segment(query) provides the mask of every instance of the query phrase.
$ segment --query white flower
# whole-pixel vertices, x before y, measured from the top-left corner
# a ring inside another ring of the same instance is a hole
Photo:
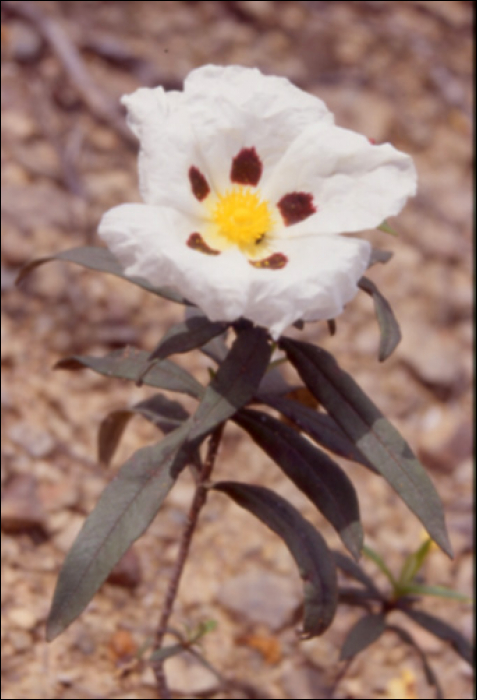
[[[372,145],[366,137],[334,125],[333,116],[322,101],[300,90],[284,78],[264,76],[255,68],[207,66],[192,71],[185,81],[183,92],[142,88],[122,99],[128,110],[128,123],[140,142],[139,169],[141,191],[145,204],[123,204],[105,213],[98,231],[130,276],[144,277],[153,285],[174,287],[213,320],[231,321],[243,316],[269,329],[274,338],[297,319],[310,320],[335,318],[356,293],[358,281],[368,266],[371,245],[366,241],[338,235],[375,227],[402,209],[408,197],[415,193],[416,175],[411,158],[389,145]]]

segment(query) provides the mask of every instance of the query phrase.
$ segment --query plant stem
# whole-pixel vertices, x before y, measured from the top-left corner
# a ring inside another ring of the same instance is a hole
[[[207,483],[210,477],[216,459],[224,428],[223,423],[211,434],[208,445],[206,459],[198,476],[195,493],[191,505],[187,521],[181,538],[178,556],[169,583],[164,604],[155,637],[154,652],[161,648],[167,629],[190,547],[191,541],[197,525],[199,515],[207,499]],[[159,696],[162,700],[170,700],[171,696],[164,673],[163,662],[154,662],[153,669],[155,674]]]

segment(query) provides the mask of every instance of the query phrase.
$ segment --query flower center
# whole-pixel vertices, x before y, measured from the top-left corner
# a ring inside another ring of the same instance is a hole
[[[260,243],[272,226],[273,220],[269,205],[266,201],[262,201],[256,193],[244,187],[239,187],[228,191],[223,195],[219,197],[212,210],[212,221],[217,226],[218,232],[230,242],[241,247],[247,247],[251,245]]]

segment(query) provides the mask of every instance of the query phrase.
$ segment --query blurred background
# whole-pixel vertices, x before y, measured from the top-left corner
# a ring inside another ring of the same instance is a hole
[[[1,157],[2,427],[2,698],[155,698],[154,676],[148,667],[134,660],[138,649],[154,632],[194,484],[184,474],[157,519],[80,618],[52,645],[44,643],[44,624],[58,570],[86,514],[90,512],[111,474],[97,464],[95,440],[99,422],[111,411],[146,397],[149,391],[88,373],[51,372],[55,361],[68,354],[101,354],[129,344],[151,351],[164,331],[181,318],[182,307],[155,299],[117,279],[54,262],[32,274],[19,290],[13,280],[27,260],[79,245],[97,245],[96,228],[103,211],[121,202],[138,201],[135,139],[126,129],[119,97],[143,85],[179,89],[189,70],[206,63],[254,65],[266,73],[282,75],[326,101],[339,124],[412,154],[419,172],[419,192],[393,224],[399,238],[376,232],[364,233],[376,246],[395,252],[390,264],[376,267],[369,273],[393,306],[404,333],[400,347],[382,366],[377,362],[378,331],[369,297],[359,295],[338,320],[338,333],[330,339],[325,324],[309,324],[301,336],[332,351],[409,441],[428,470],[444,502],[455,559],[450,561],[436,549],[425,566],[426,581],[472,594],[472,347],[473,343],[472,246],[473,3],[461,1],[243,2],[66,2],[3,2],[1,6],[2,93]],[[212,673],[185,657],[172,659],[165,668],[178,697],[237,698],[427,698],[430,693],[418,659],[389,634],[345,669],[338,661],[340,645],[358,613],[342,605],[330,630],[320,639],[298,642],[293,614],[300,600],[301,584],[287,551],[272,534],[218,494],[212,495],[202,516],[172,622],[180,629],[214,618],[219,627],[203,641],[204,656],[231,682],[223,687]],[[422,540],[421,526],[384,483],[357,465],[344,464],[359,493],[367,543],[383,555],[393,571]],[[342,546],[310,505],[236,427],[228,430],[215,475],[271,486],[298,506],[336,549]],[[471,671],[451,649],[400,618],[428,655],[448,698],[473,698]],[[433,599],[425,607],[472,636],[472,612],[469,605]],[[159,436],[137,417],[130,425],[112,467],[113,471],[135,449]],[[198,352],[177,360],[206,382],[209,361]],[[384,584],[371,563],[366,570]]]

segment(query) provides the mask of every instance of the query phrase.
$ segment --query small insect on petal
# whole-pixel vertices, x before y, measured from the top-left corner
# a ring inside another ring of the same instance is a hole
[[[292,192],[282,197],[277,205],[283,218],[285,225],[288,226],[298,223],[306,219],[317,211],[317,208],[314,204],[312,194],[303,192]]]
[[[249,260],[251,265],[257,268],[278,270],[284,268],[288,262],[288,258],[284,254],[280,253],[275,253],[268,257],[261,260],[255,261]]]
[[[210,192],[210,188],[206,179],[204,175],[200,171],[197,167],[191,166],[189,170],[189,179],[191,186],[192,191],[197,200],[201,202],[207,197]]]
[[[192,233],[187,241],[187,245],[191,248],[205,254],[212,255],[219,255],[220,251],[215,250],[211,248],[204,240],[200,233],[194,232],[196,233]]]
[[[259,182],[262,174],[263,166],[255,148],[244,148],[233,158],[230,176],[232,182],[237,184],[257,186]]]

